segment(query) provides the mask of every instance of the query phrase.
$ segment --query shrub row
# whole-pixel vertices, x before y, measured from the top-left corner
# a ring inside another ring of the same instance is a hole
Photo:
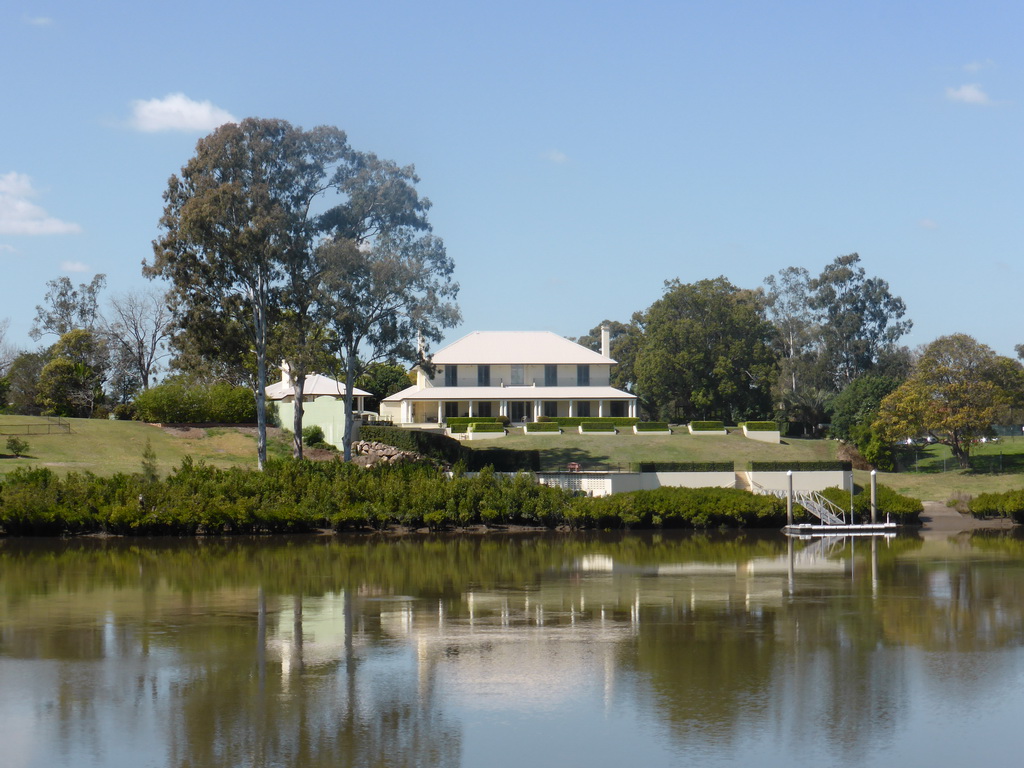
[[[599,422],[609,422],[613,424],[617,427],[630,427],[639,422],[639,419],[634,417],[553,417],[541,416],[536,420],[541,423],[555,423],[564,428],[566,427],[575,428],[588,423]]]
[[[616,426],[614,422],[604,420],[606,421],[588,421],[578,426],[581,433],[596,432],[604,433],[616,431]]]
[[[630,466],[632,471],[647,472],[734,472],[734,462],[642,462]]]
[[[405,450],[416,452],[433,459],[453,465],[461,461],[469,471],[478,471],[488,465],[501,472],[536,471],[540,468],[540,453],[536,450],[518,450],[502,448],[473,449],[446,435],[424,431],[382,426],[364,426],[360,428],[360,439],[381,442]]]
[[[640,422],[635,425],[636,432],[655,431],[664,432],[669,430],[669,426],[667,422]]]
[[[749,471],[761,471],[765,472],[772,471],[852,471],[852,465],[851,461],[834,461],[824,460],[822,461],[751,461],[748,465]]]
[[[1000,493],[993,492],[980,494],[968,502],[968,509],[975,518],[1001,517],[1008,517],[1017,523],[1024,523],[1024,490],[1016,489]]]
[[[688,425],[692,431],[720,431],[725,429],[724,422],[720,421],[693,421]]]
[[[475,416],[473,417],[449,417],[445,419],[446,424],[450,427],[458,425],[466,425],[476,423],[500,423],[504,417],[493,417]]]
[[[147,480],[141,474],[106,477],[72,473],[62,479],[46,468],[16,470],[0,480],[0,531],[7,535],[58,535],[103,531],[116,534],[150,535],[243,534],[304,532],[328,526],[336,530],[383,529],[394,525],[436,529],[479,524],[513,524],[581,528],[753,526],[780,527],[785,521],[785,503],[776,497],[756,496],[740,489],[704,488],[665,488],[601,498],[579,497],[560,489],[538,484],[531,473],[502,477],[489,468],[472,477],[457,472],[452,476],[428,465],[386,466],[368,470],[339,462],[269,461],[264,471],[213,468],[187,459],[165,480]]]
[[[561,428],[559,424],[554,422],[533,422],[527,424],[524,431],[527,433],[557,433],[561,432]]]
[[[779,423],[772,421],[748,421],[743,424],[747,431],[779,431]]]
[[[244,387],[236,387],[226,383],[205,385],[170,382],[152,387],[140,393],[134,401],[135,418],[140,421],[167,423],[254,423],[256,419],[256,405],[252,391]]]
[[[505,433],[505,428],[503,424],[499,422],[477,422],[470,425],[470,432],[489,433]]]

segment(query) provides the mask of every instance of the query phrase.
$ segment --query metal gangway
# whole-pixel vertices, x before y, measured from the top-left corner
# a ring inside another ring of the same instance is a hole
[[[832,502],[816,491],[810,490],[793,490],[793,502],[798,504],[821,521],[825,525],[844,525],[852,524],[852,519],[847,523],[847,511]],[[788,489],[768,489],[751,480],[751,489],[755,494],[764,495],[770,495],[785,499],[789,497]]]

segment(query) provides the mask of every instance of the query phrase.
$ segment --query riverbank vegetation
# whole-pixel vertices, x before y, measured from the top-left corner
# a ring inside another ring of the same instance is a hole
[[[663,488],[594,499],[538,483],[532,474],[501,475],[488,468],[471,477],[459,469],[450,474],[431,464],[412,464],[365,469],[338,461],[314,462],[285,459],[270,461],[262,473],[236,468],[221,469],[187,459],[164,480],[146,472],[101,477],[90,473],[68,473],[62,477],[45,468],[23,468],[0,478],[0,531],[7,535],[58,535],[96,533],[146,535],[253,534],[308,532],[323,529],[338,531],[447,530],[482,526],[502,528],[521,526],[555,529],[706,528],[780,528],[785,522],[785,500],[730,488]]]

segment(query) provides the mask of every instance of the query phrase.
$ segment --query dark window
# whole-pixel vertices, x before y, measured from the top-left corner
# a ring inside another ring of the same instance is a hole
[[[543,401],[543,415],[550,418],[556,418],[558,415],[558,401]]]
[[[524,383],[524,366],[519,364],[513,364],[511,367],[511,386],[522,386]]]
[[[581,417],[591,417],[591,405],[590,401],[577,401],[577,411],[576,416]]]
[[[583,364],[585,365],[577,365],[577,386],[590,386],[590,370],[589,365]]]
[[[611,417],[624,417],[628,416],[628,409],[627,411],[628,404],[624,401],[610,401]]]
[[[459,413],[459,406],[458,402],[450,401],[444,403],[444,418],[458,417]]]
[[[544,386],[553,387],[558,385],[557,365],[544,365]]]
[[[477,404],[474,415],[484,417],[492,417],[492,402],[481,402]]]
[[[479,365],[478,367],[477,386],[490,386],[490,365]]]
[[[449,365],[444,368],[445,380],[445,386],[452,387],[458,386],[458,369],[457,365]]]

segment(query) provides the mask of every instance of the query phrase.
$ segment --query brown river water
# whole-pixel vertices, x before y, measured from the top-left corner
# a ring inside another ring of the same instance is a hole
[[[1003,530],[935,536],[792,541],[779,534],[670,534],[140,540],[0,540],[0,764],[8,768],[320,766],[588,766],[908,766],[1017,765],[1024,743],[1024,539]]]

